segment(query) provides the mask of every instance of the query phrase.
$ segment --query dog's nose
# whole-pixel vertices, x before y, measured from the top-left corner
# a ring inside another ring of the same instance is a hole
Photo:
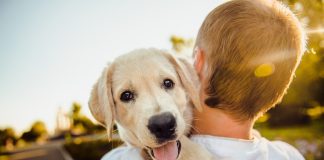
[[[166,112],[161,114],[153,116],[149,119],[148,126],[148,128],[152,134],[154,134],[159,141],[161,142],[175,138],[176,121],[174,116],[169,112]]]

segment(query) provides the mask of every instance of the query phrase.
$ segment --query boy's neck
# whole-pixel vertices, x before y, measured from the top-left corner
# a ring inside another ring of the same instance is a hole
[[[241,121],[239,122],[221,110],[213,108],[211,108],[207,106],[203,106],[203,111],[201,112],[195,110],[193,125],[193,134],[199,134],[216,136],[223,137],[242,139],[250,140],[253,139],[252,131],[254,122],[249,120],[245,121]]]

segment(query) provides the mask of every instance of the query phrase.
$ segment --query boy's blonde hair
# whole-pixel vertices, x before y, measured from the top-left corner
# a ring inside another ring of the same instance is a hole
[[[233,0],[219,6],[209,13],[202,25],[199,31],[195,45],[202,49],[205,54],[207,77],[207,87],[204,89],[208,96],[205,102],[208,106],[221,109],[229,113],[239,120],[245,120],[257,118],[261,114],[265,112],[276,104],[281,100],[291,81],[305,49],[305,35],[301,25],[293,13],[281,3],[274,0]]]

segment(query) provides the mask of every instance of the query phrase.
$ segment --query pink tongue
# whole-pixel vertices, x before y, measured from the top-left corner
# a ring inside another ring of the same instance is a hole
[[[176,159],[178,155],[178,149],[177,145],[175,141],[171,142],[170,142],[160,147],[156,148],[153,149],[154,157],[158,160],[176,160]]]

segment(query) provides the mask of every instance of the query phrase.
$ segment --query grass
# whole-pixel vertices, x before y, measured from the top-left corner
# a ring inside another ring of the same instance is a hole
[[[324,135],[324,122],[318,121],[314,121],[307,125],[299,125],[287,127],[282,127],[274,128],[270,127],[265,123],[258,123],[255,125],[255,129],[257,129],[261,134],[263,136],[271,140],[276,140],[281,139],[285,140],[289,142],[292,142],[299,139],[311,140],[318,139],[323,139]]]

